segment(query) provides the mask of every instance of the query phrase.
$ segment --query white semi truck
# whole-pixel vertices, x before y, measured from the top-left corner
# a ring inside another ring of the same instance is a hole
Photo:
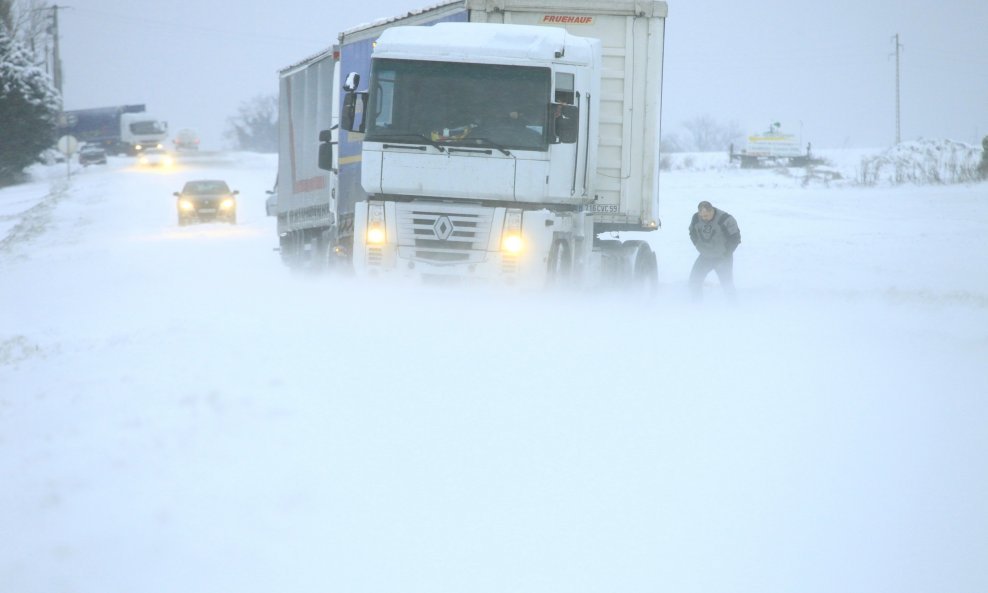
[[[656,259],[648,243],[640,239],[621,241],[617,233],[658,229],[658,171],[665,2],[598,1],[465,0],[441,5],[430,14],[419,13],[341,35],[341,72],[348,73],[343,92],[341,155],[356,156],[349,144],[359,142],[360,185],[367,196],[355,206],[353,264],[357,273],[488,279],[537,284],[557,280],[589,285],[605,279],[655,283]],[[352,68],[347,59],[348,41],[356,37],[373,45],[368,65]]]
[[[342,32],[336,47],[281,71],[281,143],[276,208],[282,256],[290,265],[348,261],[360,275],[491,280],[518,284],[626,282],[655,286],[657,257],[639,232],[658,229],[658,171],[665,2],[620,0],[606,4],[590,0],[453,0]]]

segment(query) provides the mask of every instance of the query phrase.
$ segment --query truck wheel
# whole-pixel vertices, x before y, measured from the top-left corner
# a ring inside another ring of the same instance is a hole
[[[622,243],[618,240],[598,240],[594,242],[594,249],[601,252],[602,260],[602,264],[601,274],[604,285],[610,287],[617,287],[622,285],[625,281],[626,273],[625,269],[626,265],[625,259],[622,250]]]
[[[647,242],[638,240],[624,242],[622,249],[626,263],[625,268],[627,272],[626,283],[633,293],[648,297],[654,296],[657,292],[658,285],[657,266],[656,256]]]
[[[572,250],[568,241],[564,239],[556,239],[550,248],[548,256],[547,267],[547,280],[548,284],[558,286],[567,284],[572,274]]]

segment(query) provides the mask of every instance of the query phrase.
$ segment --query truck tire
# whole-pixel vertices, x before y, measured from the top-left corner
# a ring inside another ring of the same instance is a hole
[[[568,284],[572,276],[573,258],[570,243],[565,239],[559,238],[554,240],[550,248],[547,260],[547,283],[551,286],[562,286]]]
[[[625,258],[627,275],[626,280],[627,287],[635,294],[647,297],[652,297],[657,293],[658,283],[656,255],[647,242],[639,240],[634,240],[623,243],[622,250]]]
[[[622,243],[618,240],[598,240],[594,242],[594,249],[601,252],[602,260],[602,267],[601,272],[603,284],[609,287],[617,287],[623,285],[625,275],[626,277],[624,256],[622,252]]]

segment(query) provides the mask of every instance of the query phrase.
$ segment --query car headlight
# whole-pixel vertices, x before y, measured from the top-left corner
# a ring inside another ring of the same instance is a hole
[[[368,227],[366,239],[369,244],[382,244],[386,241],[384,205],[379,203],[372,203],[368,205]]]
[[[171,166],[173,163],[173,158],[169,155],[165,155],[167,156],[162,157],[162,164],[166,166]]]
[[[194,204],[190,201],[186,199],[180,199],[179,202],[179,208],[186,211],[194,209]]]
[[[501,249],[507,253],[516,254],[522,251],[524,244],[521,233],[522,219],[522,210],[512,209],[506,212],[501,241]]]
[[[220,208],[225,210],[233,208],[235,205],[235,200],[231,198],[226,198],[220,203]]]

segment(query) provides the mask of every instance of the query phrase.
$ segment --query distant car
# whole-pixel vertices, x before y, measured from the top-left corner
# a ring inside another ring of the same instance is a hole
[[[199,149],[200,139],[198,134],[194,129],[186,128],[178,131],[173,141],[176,151],[191,151]]]
[[[64,163],[66,158],[64,154],[56,148],[53,148],[44,150],[38,159],[38,161],[47,165],[52,165],[58,163]]]
[[[186,182],[181,192],[173,192],[177,198],[178,220],[179,225],[183,226],[193,222],[202,222],[214,220],[224,221],[236,225],[237,201],[238,190],[231,190],[226,182],[221,180],[194,180]]]
[[[85,166],[93,164],[107,164],[107,155],[105,149],[99,145],[91,144],[84,144],[78,153],[78,161],[80,165]]]
[[[166,167],[171,166],[174,162],[172,155],[166,150],[158,148],[148,148],[138,152],[138,164],[146,166],[162,166]]]

